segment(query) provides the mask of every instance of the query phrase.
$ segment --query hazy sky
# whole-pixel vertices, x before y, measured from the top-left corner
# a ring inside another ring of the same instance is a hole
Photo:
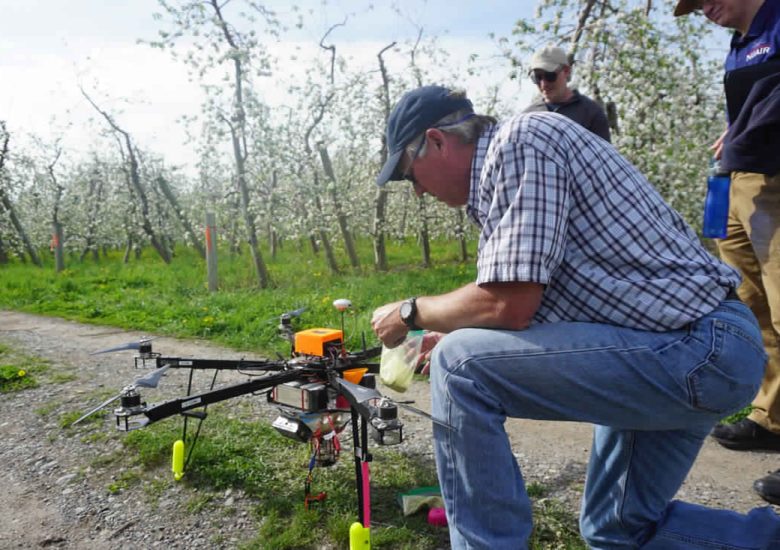
[[[163,154],[172,164],[192,161],[192,148],[183,145],[184,133],[174,122],[180,115],[198,111],[201,98],[198,87],[188,82],[184,64],[173,61],[169,54],[138,43],[138,39],[152,39],[167,23],[155,20],[152,13],[162,11],[155,0],[0,0],[0,120],[5,120],[12,135],[31,133],[47,137],[58,133],[68,122],[73,124],[64,134],[67,147],[86,151],[97,130],[86,122],[93,112],[79,92],[80,83],[131,132],[141,146]],[[424,27],[427,35],[441,35],[455,62],[464,62],[467,52],[498,53],[488,33],[509,37],[516,19],[531,16],[536,0],[488,0],[480,2],[457,0],[373,0],[305,0],[297,3],[306,15],[307,29],[288,38],[315,47],[324,31],[348,17],[347,25],[330,35],[340,52],[375,57],[380,48],[394,40],[402,41],[416,36],[414,23]],[[283,14],[289,13],[292,1],[272,0],[264,3]],[[532,92],[528,85],[518,92],[519,109]],[[400,17],[389,8],[395,4],[406,17]],[[268,101],[283,101],[282,97],[268,97]]]

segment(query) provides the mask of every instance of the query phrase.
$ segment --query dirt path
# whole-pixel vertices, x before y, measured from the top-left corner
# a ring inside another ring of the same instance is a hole
[[[49,547],[62,548],[189,548],[193,547],[230,548],[253,535],[252,504],[238,492],[229,491],[222,497],[232,514],[212,514],[186,511],[187,501],[175,488],[167,492],[152,508],[142,491],[110,493],[105,489],[119,474],[98,466],[95,459],[121,448],[118,437],[88,443],[59,427],[58,420],[61,413],[85,410],[101,391],[106,396],[137,376],[127,353],[93,356],[88,353],[138,339],[142,334],[13,312],[0,311],[0,342],[51,361],[52,371],[73,375],[72,380],[0,397],[0,523],[0,549]],[[563,500],[574,511],[578,505],[590,443],[590,426],[571,423],[511,420],[506,426],[527,481],[543,483],[553,497]],[[766,504],[750,490],[753,480],[780,466],[779,454],[728,452],[709,440],[677,497],[690,501],[742,511]],[[171,355],[221,358],[246,356],[205,342],[158,338],[153,345]],[[430,429],[426,422],[414,416],[405,416],[408,447],[421,453],[430,453]],[[430,411],[427,384],[417,382],[403,397]]]

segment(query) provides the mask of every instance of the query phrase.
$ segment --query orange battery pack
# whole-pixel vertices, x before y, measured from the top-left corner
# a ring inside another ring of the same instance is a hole
[[[324,356],[327,344],[332,343],[337,343],[341,344],[343,341],[343,334],[342,330],[323,328],[312,328],[295,333],[295,349],[296,353],[318,356]]]

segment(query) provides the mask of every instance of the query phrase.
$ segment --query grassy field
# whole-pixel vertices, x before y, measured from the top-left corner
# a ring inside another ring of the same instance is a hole
[[[290,242],[274,259],[266,258],[273,283],[271,288],[259,290],[255,284],[249,255],[219,255],[220,291],[208,292],[204,262],[190,250],[178,250],[171,265],[166,265],[148,249],[141,258],[123,265],[120,252],[111,252],[98,262],[68,263],[65,272],[56,273],[50,259],[44,269],[17,263],[0,267],[0,307],[167,335],[208,339],[234,348],[271,354],[289,352],[288,344],[277,336],[279,314],[302,307],[307,309],[296,322],[299,329],[315,326],[339,326],[340,317],[331,304],[336,298],[349,298],[354,305],[344,318],[349,347],[359,347],[364,336],[369,346],[376,343],[369,322],[374,307],[413,295],[443,292],[475,279],[474,261],[460,263],[455,243],[435,243],[432,268],[419,267],[419,248],[412,242],[389,244],[390,272],[378,273],[372,269],[370,243],[360,243],[363,267],[336,275],[329,273],[323,258]],[[209,505],[208,492],[236,486],[252,497],[263,497],[256,514],[264,519],[255,539],[246,548],[281,549],[314,548],[323,539],[346,548],[350,523],[354,520],[354,475],[350,457],[342,457],[341,467],[315,470],[318,489],[328,492],[328,507],[306,511],[302,507],[300,472],[288,467],[291,459],[306,462],[307,446],[295,444],[278,435],[268,424],[217,405],[211,409],[208,433],[197,445],[185,483],[201,488],[195,507]],[[395,502],[396,495],[410,488],[436,484],[433,466],[391,449],[377,447],[372,475],[375,527],[372,531],[372,544],[377,549],[440,548],[447,538],[442,530],[428,526],[422,515],[404,518]],[[133,450],[133,465],[122,464],[129,473],[106,490],[115,492],[131,485],[150,481],[144,472],[165,467],[178,424],[162,422],[123,438],[124,445]],[[577,533],[576,518],[545,495],[545,487],[531,486],[529,491],[535,499],[536,521],[533,548],[585,548]],[[28,381],[12,363],[0,369],[1,391],[22,391]],[[62,418],[61,424],[66,431],[73,418]],[[87,430],[99,430],[99,425],[88,426]]]
[[[413,243],[399,243],[389,248],[391,271],[377,274],[371,267],[371,251],[367,243],[362,243],[361,258],[364,267],[337,275],[330,273],[322,256],[314,256],[290,244],[273,259],[266,259],[273,285],[265,290],[257,289],[249,255],[231,256],[222,253],[219,257],[220,291],[212,293],[207,290],[205,263],[190,249],[178,250],[172,264],[167,266],[150,250],[146,250],[141,260],[122,264],[120,251],[112,252],[98,263],[66,264],[66,270],[57,274],[50,262],[43,270],[16,262],[0,267],[0,307],[73,319],[89,323],[106,324],[176,336],[205,338],[237,348],[271,352],[284,345],[276,333],[279,314],[305,306],[300,326],[337,326],[340,318],[332,305],[334,299],[349,298],[355,307],[347,313],[345,325],[350,344],[357,345],[363,332],[370,341],[370,316],[373,309],[385,303],[414,295],[444,291],[474,279],[474,262],[458,263],[456,245],[443,243],[435,245],[434,268],[419,268],[419,251]]]

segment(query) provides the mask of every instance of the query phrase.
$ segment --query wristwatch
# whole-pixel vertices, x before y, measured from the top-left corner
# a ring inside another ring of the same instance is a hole
[[[410,330],[421,330],[421,328],[415,324],[415,320],[417,312],[416,297],[412,297],[401,303],[399,311],[401,319]]]

